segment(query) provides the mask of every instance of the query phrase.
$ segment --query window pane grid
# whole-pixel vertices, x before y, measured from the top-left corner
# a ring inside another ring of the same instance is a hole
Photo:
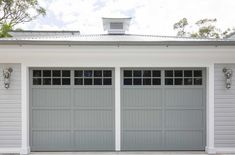
[[[164,70],[165,79],[163,84],[168,85],[202,85],[203,83],[202,70],[191,70],[187,69],[185,70],[180,70]],[[44,70],[33,70],[33,85],[71,85],[71,70],[52,70],[46,69]],[[77,85],[112,85],[112,70],[91,70],[74,70],[74,84]],[[153,85],[161,85],[161,70],[145,70],[123,70],[124,77],[123,84],[126,85],[144,85],[148,86]]]
[[[190,70],[186,69],[188,70],[165,70],[165,85],[201,85],[203,84],[202,75],[202,70]]]
[[[69,70],[51,70],[45,69],[47,70],[33,70],[33,85],[70,85],[71,83],[71,71]]]
[[[123,73],[124,78],[123,79],[123,85],[133,85],[137,86],[144,85],[148,86],[155,85],[161,85],[161,70],[142,70],[136,69],[138,70],[124,70]]]
[[[98,70],[93,70],[87,69],[89,70],[75,70],[74,73],[74,85],[112,85],[112,70],[104,70],[96,69]]]

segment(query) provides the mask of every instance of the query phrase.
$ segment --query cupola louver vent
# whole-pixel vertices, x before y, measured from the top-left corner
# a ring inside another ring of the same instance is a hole
[[[110,29],[118,29],[123,30],[123,23],[122,23],[118,22],[120,23],[116,22],[118,23],[112,22],[110,24]]]
[[[107,31],[109,35],[110,34],[125,34],[129,29],[130,22],[131,18],[103,18],[103,23],[104,31]]]

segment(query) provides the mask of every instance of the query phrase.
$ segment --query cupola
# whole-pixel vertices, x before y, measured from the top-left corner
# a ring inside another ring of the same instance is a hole
[[[131,18],[102,18],[103,20],[103,25],[104,31],[105,31],[109,34],[124,34],[129,30],[129,26],[130,24]]]

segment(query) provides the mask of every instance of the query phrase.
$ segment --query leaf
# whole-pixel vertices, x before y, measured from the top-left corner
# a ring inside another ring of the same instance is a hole
[[[215,18],[204,18],[199,20],[194,24],[196,25],[189,25],[188,21],[183,18],[178,22],[173,25],[174,30],[178,31],[177,32],[177,36],[187,36],[195,38],[222,38],[226,36],[231,33],[230,32],[230,29],[225,30],[227,31],[222,32],[221,29],[217,28],[215,25],[215,24],[217,21],[217,19]],[[193,28],[197,28],[197,31],[186,31],[186,26],[193,27]],[[231,32],[235,32],[233,31],[235,30],[231,31]]]
[[[186,35],[185,29],[188,24],[188,22],[186,18],[184,18],[182,19],[173,25],[174,30],[175,30],[179,31],[177,32],[177,36],[181,36],[181,37]]]
[[[42,7],[39,4],[38,0],[0,0],[0,27],[1,29],[5,29],[6,28],[2,26],[5,25],[11,25],[12,28],[16,25],[23,23],[29,22],[35,19],[39,16],[41,15],[44,16],[46,15],[46,10]],[[1,35],[4,36],[6,35]]]
[[[7,37],[11,37],[11,34],[10,36],[9,31],[13,30],[12,29],[12,26],[7,24],[5,24],[1,26],[0,33],[0,38]]]

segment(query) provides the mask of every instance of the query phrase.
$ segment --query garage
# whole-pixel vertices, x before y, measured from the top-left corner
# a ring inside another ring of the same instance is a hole
[[[206,134],[206,119],[205,108],[206,98],[205,69],[199,68],[139,68],[123,68],[121,72],[121,119],[121,149],[126,151],[137,150],[205,150]]]
[[[30,141],[31,151],[78,151],[115,150],[114,109],[114,73],[113,69],[107,68],[31,68],[30,71]]]
[[[30,143],[32,151],[115,151],[115,102],[114,69],[106,68],[30,68]],[[121,151],[127,151],[150,150],[204,150],[206,141],[206,97],[205,68],[121,68],[121,75]]]

